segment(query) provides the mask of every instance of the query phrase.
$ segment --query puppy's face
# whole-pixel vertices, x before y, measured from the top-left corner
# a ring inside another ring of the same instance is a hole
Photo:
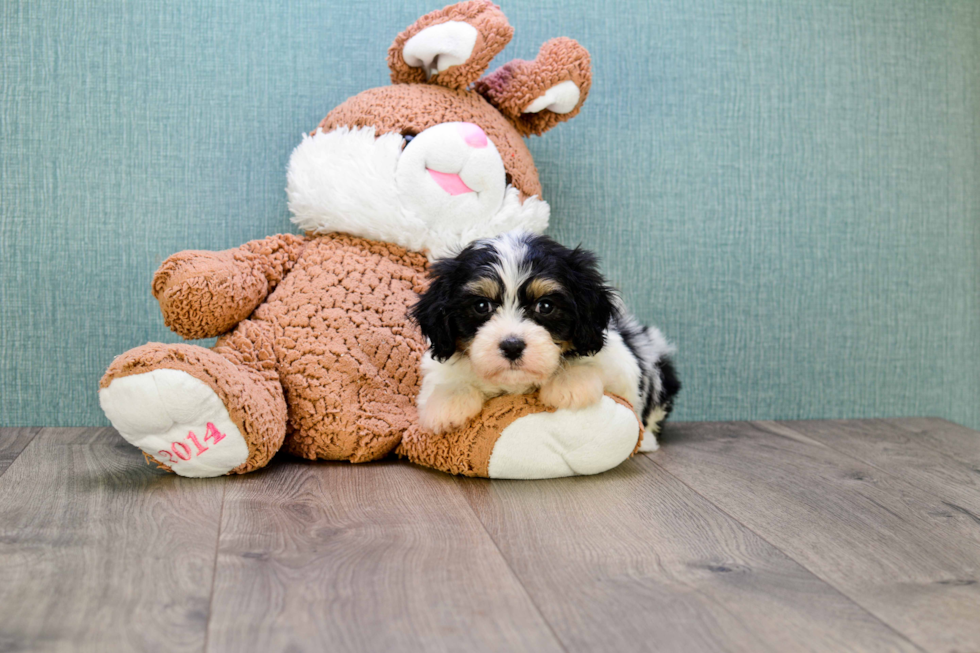
[[[592,254],[582,250],[570,250],[546,237],[523,233],[512,233],[470,245],[454,258],[437,261],[431,268],[432,284],[410,312],[431,344],[433,357],[443,361],[458,353],[469,356],[475,372],[485,381],[499,385],[539,384],[555,373],[564,356],[589,355],[601,349],[613,308],[611,291],[605,285]]]

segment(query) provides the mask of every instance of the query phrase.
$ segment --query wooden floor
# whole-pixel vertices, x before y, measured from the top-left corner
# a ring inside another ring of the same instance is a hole
[[[612,472],[593,477],[524,482],[454,478],[395,460],[363,465],[306,462],[284,457],[257,474],[206,480],[183,479],[154,470],[111,429],[3,429],[0,433],[0,652],[15,651],[583,651],[980,651],[980,433],[937,419],[671,424],[656,454],[636,457]]]

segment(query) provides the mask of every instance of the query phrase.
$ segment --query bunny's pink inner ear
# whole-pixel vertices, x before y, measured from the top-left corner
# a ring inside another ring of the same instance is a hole
[[[393,83],[433,83],[453,89],[466,88],[483,74],[492,60],[510,41],[513,31],[499,7],[488,0],[468,0],[425,15],[397,37],[388,52],[388,62]]]
[[[573,39],[562,37],[550,40],[543,45],[534,61],[514,60],[477,82],[473,88],[507,116],[523,136],[539,135],[578,114],[588,95],[591,85],[591,66],[589,52]]]

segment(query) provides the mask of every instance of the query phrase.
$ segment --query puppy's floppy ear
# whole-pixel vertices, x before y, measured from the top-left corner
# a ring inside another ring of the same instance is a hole
[[[566,259],[575,303],[576,322],[572,332],[572,344],[577,354],[584,355],[591,355],[601,350],[605,343],[605,334],[614,311],[614,291],[607,286],[598,268],[598,263],[595,255],[588,251],[577,248],[569,253]]]
[[[459,262],[454,259],[441,259],[431,265],[429,273],[432,282],[428,289],[420,295],[419,301],[410,308],[409,315],[419,326],[422,333],[430,342],[433,357],[437,360],[444,361],[451,357],[456,351],[457,329],[452,314],[456,298],[455,285],[452,278],[459,268]]]

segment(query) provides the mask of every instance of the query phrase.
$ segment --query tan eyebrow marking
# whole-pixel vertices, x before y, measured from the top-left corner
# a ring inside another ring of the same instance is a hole
[[[534,278],[529,284],[527,290],[528,297],[533,300],[552,293],[562,292],[563,288],[562,285],[552,279],[544,278]]]
[[[484,277],[470,282],[465,287],[466,290],[477,295],[481,295],[490,299],[497,299],[500,295],[501,289],[497,281],[491,278]]]

